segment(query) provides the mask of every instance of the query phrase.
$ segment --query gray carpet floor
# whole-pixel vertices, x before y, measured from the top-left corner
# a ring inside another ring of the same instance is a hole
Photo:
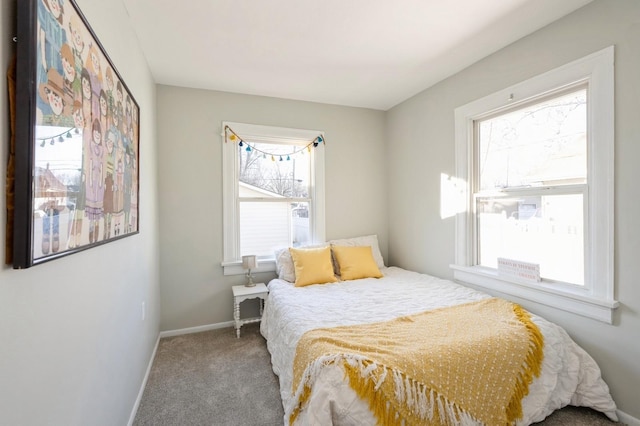
[[[211,425],[220,426],[274,426],[283,424],[283,411],[277,378],[272,371],[265,341],[259,332],[259,323],[243,326],[241,339],[236,338],[234,329],[228,328],[161,339],[145,390],[134,422],[135,426]],[[581,426],[610,426],[615,424],[600,413],[584,408],[566,407],[557,411],[537,425],[552,426],[564,425]]]

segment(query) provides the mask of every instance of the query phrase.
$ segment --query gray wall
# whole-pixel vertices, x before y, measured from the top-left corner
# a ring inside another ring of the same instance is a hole
[[[78,0],[79,4],[141,107],[141,147],[140,234],[24,270],[13,270],[8,266],[0,266],[0,425],[124,425],[128,421],[157,338],[159,329],[158,253],[158,235],[155,133],[155,85],[129,25],[127,15],[121,2],[100,2],[92,0]],[[0,242],[5,240],[5,177],[9,137],[8,119],[9,115],[5,75],[14,46],[11,40],[15,30],[15,0],[2,0],[0,8],[0,67],[2,74],[0,81],[0,174],[3,178],[0,193]],[[141,321],[141,304],[145,300],[147,305],[147,319]],[[0,258],[4,259],[4,244],[0,244]]]
[[[515,43],[406,101],[387,112],[387,152],[389,171],[389,263],[443,277],[453,277],[449,267],[454,261],[454,217],[442,219],[440,215],[440,173],[453,176],[455,172],[454,135],[454,111],[457,107],[611,45],[616,46],[615,159],[615,259],[616,297],[622,305],[616,312],[614,325],[609,325],[529,302],[517,300],[531,310],[564,326],[573,338],[598,361],[620,410],[640,419],[640,408],[637,403],[640,380],[640,297],[638,254],[640,250],[640,203],[637,186],[640,181],[640,171],[638,167],[640,126],[640,3],[636,0],[599,0]]]
[[[172,330],[231,321],[233,310],[231,286],[245,282],[244,276],[222,276],[222,153],[221,122],[226,121],[325,131],[326,209],[326,239],[372,234],[378,234],[382,253],[386,257],[387,231],[386,195],[387,170],[384,145],[384,113],[379,111],[288,100],[164,86],[158,86],[158,152],[160,200],[160,264],[162,309],[161,330]],[[257,279],[267,282],[273,274],[258,274]]]

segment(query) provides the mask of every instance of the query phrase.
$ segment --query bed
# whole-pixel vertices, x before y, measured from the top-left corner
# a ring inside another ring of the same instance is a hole
[[[555,410],[567,405],[590,407],[617,421],[615,404],[594,360],[568,336],[562,328],[505,301],[453,282],[394,267],[384,267],[375,239],[371,252],[380,275],[375,278],[340,279],[335,277],[319,284],[298,286],[290,266],[283,266],[287,252],[279,252],[279,278],[271,281],[260,328],[271,356],[273,370],[279,378],[285,424],[310,425],[439,424],[493,424],[496,418],[484,416],[483,401],[466,404],[465,396],[434,393],[434,389],[457,388],[459,393],[485,382],[486,389],[475,390],[474,398],[494,398],[482,372],[469,369],[489,370],[489,361],[484,361],[477,346],[457,350],[469,364],[456,367],[450,356],[444,357],[445,364],[435,364],[431,361],[443,355],[429,352],[421,368],[425,365],[447,365],[446,370],[453,372],[446,387],[429,375],[444,375],[441,368],[422,372],[419,381],[399,367],[392,368],[383,355],[377,358],[378,348],[362,355],[351,347],[326,351],[321,344],[316,354],[308,353],[303,357],[300,347],[314,346],[309,339],[315,334],[340,330],[358,338],[372,333],[368,328],[392,323],[403,327],[409,322],[414,329],[404,334],[396,328],[389,334],[406,341],[426,341],[427,350],[434,351],[439,347],[438,328],[430,329],[430,324],[445,319],[443,338],[450,339],[456,329],[444,315],[453,312],[460,317],[456,310],[488,305],[512,306],[520,317],[503,323],[520,329],[532,339],[523,343],[525,350],[523,361],[514,364],[521,387],[519,398],[510,397],[509,408],[515,402],[514,414],[507,423],[525,425],[541,421]],[[472,339],[499,322],[482,312],[479,318],[460,325],[461,329],[474,329]],[[499,372],[508,370],[494,358],[491,362]],[[333,255],[332,273],[341,271]],[[532,353],[538,357],[538,369],[533,368]],[[317,341],[334,342],[333,334]],[[532,341],[540,339],[537,356]],[[490,348],[488,356],[503,357]],[[359,239],[341,243],[365,244]],[[467,381],[462,385],[456,381]]]

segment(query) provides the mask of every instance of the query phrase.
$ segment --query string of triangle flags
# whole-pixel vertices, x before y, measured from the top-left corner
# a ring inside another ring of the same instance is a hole
[[[233,143],[237,143],[239,148],[243,148],[248,152],[254,151],[262,154],[264,158],[270,157],[272,161],[276,161],[276,157],[281,161],[290,160],[292,156],[300,153],[304,153],[305,150],[311,153],[311,148],[315,148],[320,144],[326,144],[324,139],[321,134],[303,146],[296,146],[291,152],[283,153],[274,153],[266,151],[262,148],[257,148],[255,144],[252,144],[246,141],[227,125],[224,127],[225,143],[228,141]]]

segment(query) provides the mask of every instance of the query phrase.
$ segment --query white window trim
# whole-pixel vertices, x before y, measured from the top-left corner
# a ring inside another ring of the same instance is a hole
[[[451,266],[455,279],[480,287],[518,297],[592,318],[611,324],[613,320],[613,312],[620,304],[614,300],[614,47],[610,47],[455,109],[456,165],[456,176],[465,183],[463,192],[465,210],[456,215],[456,243],[455,264]],[[588,82],[588,162],[589,184],[586,217],[587,233],[585,263],[592,266],[586,270],[584,288],[545,280],[539,284],[531,284],[498,276],[495,270],[474,265],[473,248],[473,212],[471,180],[474,138],[473,121],[554,90],[573,85],[581,81]]]
[[[287,128],[231,122],[222,122],[222,130],[223,216],[223,267],[224,275],[239,275],[247,272],[241,267],[240,248],[239,210],[237,172],[238,165],[237,156],[238,152],[237,144],[226,141],[224,129],[228,126],[242,138],[258,141],[269,142],[280,142],[284,141],[309,143],[319,136],[325,137],[322,131]],[[311,227],[310,225],[311,241],[316,242],[325,241],[325,187],[324,164],[324,144],[320,144],[315,148],[311,148],[311,170],[310,193]],[[256,273],[276,271],[275,259],[259,260],[258,268],[251,271]]]

